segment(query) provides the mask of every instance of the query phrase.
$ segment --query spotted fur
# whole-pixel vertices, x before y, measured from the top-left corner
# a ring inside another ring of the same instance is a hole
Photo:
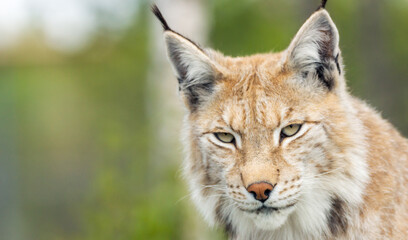
[[[210,49],[201,49],[196,44],[170,29],[158,9],[153,9],[163,24],[168,55],[180,84],[180,94],[187,108],[183,130],[186,158],[184,162],[184,174],[189,184],[193,201],[209,225],[223,227],[231,239],[364,239],[405,239],[408,233],[408,142],[386,121],[368,105],[352,96],[347,91],[339,46],[339,37],[337,29],[324,7],[326,0],[321,7],[307,20],[286,50],[280,52],[232,58]],[[258,201],[246,188],[256,182],[272,183],[273,189],[265,203]],[[301,124],[300,130],[292,137],[282,137],[281,130],[291,124]],[[234,142],[226,143],[217,138],[213,133],[228,133],[234,136]]]

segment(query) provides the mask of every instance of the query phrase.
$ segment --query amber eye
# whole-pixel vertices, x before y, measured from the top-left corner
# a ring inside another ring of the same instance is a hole
[[[282,137],[289,137],[293,136],[300,130],[301,126],[301,124],[293,124],[289,125],[282,129],[281,134]]]
[[[226,143],[230,143],[234,142],[235,139],[233,135],[229,133],[214,133],[214,134],[217,138],[219,140],[222,142]]]

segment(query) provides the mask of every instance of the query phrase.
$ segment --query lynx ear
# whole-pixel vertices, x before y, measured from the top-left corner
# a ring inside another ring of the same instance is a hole
[[[205,52],[196,44],[187,38],[172,30],[168,25],[157,6],[153,4],[152,11],[161,23],[163,27],[168,56],[179,82],[179,88],[183,96],[188,107],[192,110],[196,109],[200,102],[210,95],[212,91],[216,73],[215,69],[215,65]]]
[[[214,64],[204,51],[191,41],[176,33],[171,31],[164,32],[168,56],[178,79],[179,83],[179,88],[186,98],[187,102],[190,106],[192,110],[209,95],[211,94],[213,88],[213,84],[215,80],[215,68]]]
[[[309,77],[311,73],[316,77],[330,90],[336,85],[336,76],[341,75],[342,71],[339,62],[340,53],[339,44],[339,36],[338,31],[327,11],[323,9],[319,9],[306,21],[297,34],[288,48],[286,60],[287,66],[293,70],[300,72],[305,77]]]

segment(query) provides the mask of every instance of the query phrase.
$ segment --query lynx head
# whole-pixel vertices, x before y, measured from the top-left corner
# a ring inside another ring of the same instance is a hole
[[[365,153],[357,147],[362,137],[360,125],[351,117],[350,97],[346,90],[340,50],[338,30],[326,10],[322,6],[305,22],[286,50],[278,53],[259,54],[245,57],[227,57],[213,50],[201,48],[193,42],[169,28],[158,9],[154,7],[153,11],[163,24],[168,56],[179,82],[180,95],[187,109],[184,128],[185,142],[188,154],[185,163],[185,174],[190,185],[194,202],[209,223],[224,225],[232,236],[238,231],[252,230],[272,234],[296,224],[296,231],[338,232],[347,227],[347,223],[335,220],[348,205],[362,201],[360,193],[366,178],[365,163],[360,159]]]

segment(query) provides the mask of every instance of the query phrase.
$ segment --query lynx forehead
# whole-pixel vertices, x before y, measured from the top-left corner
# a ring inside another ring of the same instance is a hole
[[[185,176],[189,184],[193,202],[209,224],[223,227],[231,239],[404,239],[408,231],[408,143],[393,127],[362,101],[355,98],[347,92],[337,29],[325,8],[326,0],[321,5],[302,26],[286,50],[278,53],[259,54],[245,57],[229,57],[210,49],[205,49],[171,29],[156,6],[152,10],[162,24],[169,58],[179,83],[180,95],[187,109],[183,128],[184,142],[187,154],[183,164]]]

